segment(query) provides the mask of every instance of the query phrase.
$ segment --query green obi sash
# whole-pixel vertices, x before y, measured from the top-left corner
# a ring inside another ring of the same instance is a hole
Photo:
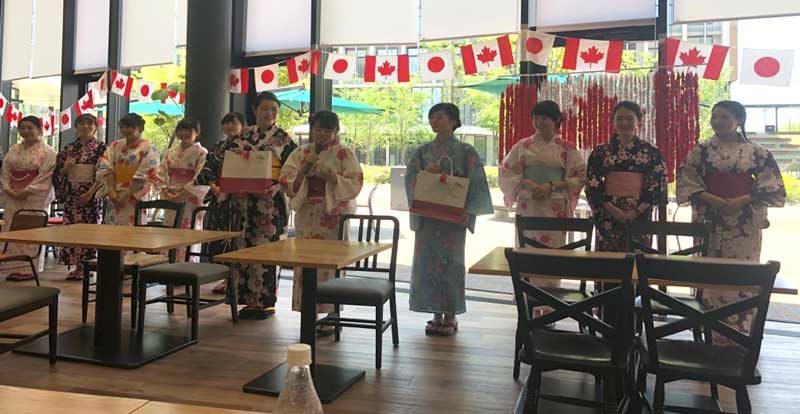
[[[538,165],[533,165],[525,168],[523,175],[525,179],[529,179],[540,185],[549,182],[558,182],[563,180],[564,174],[564,170],[559,167],[549,167]]]

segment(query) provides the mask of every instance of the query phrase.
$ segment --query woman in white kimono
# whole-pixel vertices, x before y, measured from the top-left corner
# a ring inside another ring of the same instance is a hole
[[[282,168],[279,181],[291,199],[290,208],[296,212],[295,223],[297,238],[334,240],[338,239],[338,229],[341,215],[356,212],[356,199],[363,185],[363,173],[357,158],[352,150],[341,145],[337,135],[339,130],[339,120],[337,114],[323,109],[311,116],[309,122],[311,142],[299,148],[292,153]],[[295,267],[292,304],[293,311],[301,311],[302,285],[302,268]],[[334,271],[320,269],[318,279],[320,284],[334,278]],[[334,311],[333,304],[317,304],[317,313],[330,313]],[[335,326],[319,326],[318,333],[323,336],[333,334]]]
[[[42,124],[38,117],[28,116],[20,120],[17,133],[23,138],[22,142],[11,146],[3,161],[0,177],[5,201],[4,210],[4,218],[6,222],[1,231],[9,231],[14,214],[18,211],[23,209],[48,210],[54,197],[54,191],[52,183],[52,175],[56,162],[56,151],[40,139],[42,132]],[[10,243],[6,255],[26,254],[34,257],[40,248],[39,246]],[[21,271],[10,273],[5,280],[11,281],[22,281],[34,279],[34,275],[25,269]],[[22,267],[27,270],[27,265],[23,262],[11,262],[0,266],[0,270],[5,271]],[[39,271],[43,270],[44,256],[40,255],[37,266]]]
[[[110,144],[105,153],[101,158],[96,178],[104,182],[108,199],[111,204],[105,222],[109,224],[120,225],[134,225],[135,207],[137,200],[147,200],[152,187],[159,181],[157,174],[159,161],[158,151],[150,142],[142,138],[145,122],[138,114],[130,113],[119,120],[120,131],[124,139],[118,139]]]

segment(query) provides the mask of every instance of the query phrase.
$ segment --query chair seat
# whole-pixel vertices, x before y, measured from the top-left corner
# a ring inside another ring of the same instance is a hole
[[[155,282],[181,284],[191,282],[197,279],[198,285],[202,285],[227,278],[230,271],[229,267],[221,264],[211,263],[167,263],[148,267],[140,271],[140,280],[143,282]]]
[[[531,333],[531,340],[534,345],[533,355],[527,350],[523,349],[521,359],[529,364],[534,364],[536,359],[562,364],[603,367],[613,367],[612,360],[612,343],[604,338],[579,333],[552,331],[538,330]]]
[[[576,303],[588,299],[591,295],[587,294],[582,291],[574,289],[560,288],[541,288],[545,291],[560,300],[566,303]],[[528,295],[528,304],[535,304],[540,302],[538,300]]]
[[[705,310],[706,308],[702,301],[697,299],[693,296],[687,295],[680,295],[670,294],[670,296],[686,305],[687,305],[696,310]],[[662,304],[654,300],[651,300],[651,305],[653,313],[658,314],[676,314],[673,310]],[[641,296],[637,296],[635,300],[635,306],[638,310],[642,308],[642,301]]]
[[[320,303],[333,303],[366,306],[378,306],[384,304],[391,296],[393,290],[393,286],[391,282],[387,280],[356,278],[338,278],[323,283],[318,286],[317,293],[317,301]]]
[[[50,287],[28,286],[0,286],[0,320],[4,320],[4,314],[18,308],[44,300],[59,295],[60,289]]]
[[[724,346],[681,340],[657,340],[658,357],[661,369],[666,372],[677,373],[684,378],[706,381],[724,379],[728,382],[751,385],[757,384],[761,382],[760,374],[756,368],[753,378],[746,376],[744,370],[746,352],[738,346]],[[643,358],[646,363],[649,359],[646,349],[643,349]]]
[[[133,253],[123,256],[124,264],[125,267],[136,266],[143,267],[161,264],[169,262],[169,257],[165,255],[161,255],[142,253]],[[97,264],[97,259],[93,259],[88,262],[88,266],[91,268],[96,268]]]

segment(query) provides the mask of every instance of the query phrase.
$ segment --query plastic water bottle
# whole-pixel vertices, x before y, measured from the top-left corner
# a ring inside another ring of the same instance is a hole
[[[322,405],[315,389],[310,371],[311,357],[311,347],[306,344],[294,344],[289,346],[287,359],[288,371],[282,390],[273,409],[273,414],[323,414]]]

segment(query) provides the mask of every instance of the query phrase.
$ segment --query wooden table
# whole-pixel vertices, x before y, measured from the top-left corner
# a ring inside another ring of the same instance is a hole
[[[469,268],[468,272],[474,274],[501,276],[507,277],[511,275],[510,269],[504,253],[505,247],[500,246],[495,248]],[[562,250],[527,248],[518,250],[574,257],[600,257],[619,258],[624,256],[624,253],[612,252],[590,252],[575,250]],[[788,280],[779,274],[776,277],[773,289],[773,293],[794,295],[798,295],[798,289]],[[650,255],[656,257],[668,257],[672,259],[677,259],[699,261],[714,261],[722,263],[730,263],[743,262],[739,260],[720,258],[702,258],[698,257]],[[704,287],[702,286],[688,286],[691,287]]]
[[[58,358],[124,368],[136,368],[196,342],[184,337],[157,332],[151,332],[139,337],[136,332],[122,328],[122,307],[123,251],[138,251],[151,253],[203,243],[237,237],[240,233],[183,229],[85,224],[76,224],[0,233],[0,241],[88,248],[98,248],[96,307],[94,326],[86,324],[58,335]],[[45,337],[17,349],[16,352],[44,356],[48,355],[48,341]]]
[[[316,321],[317,269],[340,269],[360,260],[391,248],[392,244],[293,238],[265,244],[216,256],[214,261],[237,263],[303,267],[302,277],[301,342],[310,345],[312,350],[312,361],[315,361]],[[330,402],[365,375],[365,371],[312,362],[312,373],[316,389],[323,404]],[[281,391],[288,367],[283,363],[243,386],[245,392],[277,396]]]

